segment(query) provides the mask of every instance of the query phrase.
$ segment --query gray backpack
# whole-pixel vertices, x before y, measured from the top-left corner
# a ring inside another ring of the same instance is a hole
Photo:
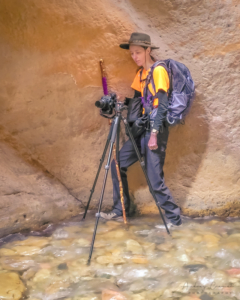
[[[169,125],[173,126],[183,122],[185,117],[189,111],[195,96],[195,86],[190,73],[189,69],[183,64],[178,62],[171,59],[160,61],[155,62],[151,68],[147,77],[144,92],[144,97],[142,97],[142,101],[143,107],[148,105],[152,105],[155,95],[152,95],[148,88],[150,81],[156,94],[155,84],[152,75],[155,67],[160,66],[164,67],[168,73],[170,82],[170,87],[168,93],[169,104],[166,118]],[[157,112],[157,108],[153,109],[150,119],[154,119]]]

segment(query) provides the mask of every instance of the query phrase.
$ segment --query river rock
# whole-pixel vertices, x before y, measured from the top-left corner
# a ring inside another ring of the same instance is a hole
[[[220,239],[222,237],[216,234],[206,234],[204,235],[203,236],[203,240],[210,243],[215,244],[213,243],[217,244],[218,244],[218,243]]]
[[[49,295],[56,294],[60,291],[61,292],[63,292],[63,290],[68,288],[71,284],[71,283],[65,280],[59,280],[52,282],[45,290],[46,294],[51,294]],[[67,296],[69,293],[70,292],[67,292]],[[57,298],[60,298],[60,294],[59,297]],[[61,296],[63,296],[62,293]]]
[[[240,277],[240,268],[232,268],[226,271],[229,275],[233,276]]]
[[[94,295],[90,295],[86,296],[76,296],[72,298],[68,298],[64,300],[99,300],[100,298],[98,296]]]
[[[34,277],[34,276],[37,272],[36,268],[30,268],[22,274],[21,278],[25,281],[26,281]]]
[[[203,238],[201,235],[197,235],[193,237],[193,242],[198,243],[202,242]]]
[[[42,269],[38,271],[35,275],[33,279],[33,282],[40,282],[44,281],[49,278],[50,278],[51,271],[48,269]]]
[[[102,293],[102,300],[127,300],[126,296],[125,296],[119,292],[111,290],[103,290]]]
[[[131,300],[145,300],[145,298],[146,300],[145,295],[137,294],[135,294],[131,296]]]
[[[190,296],[185,296],[180,298],[180,300],[200,300],[202,299],[196,296],[197,295],[194,295]],[[211,299],[210,297],[209,300]]]
[[[131,239],[130,239],[126,241],[127,249],[127,250],[132,252],[134,254],[141,254],[143,253],[143,249],[141,245],[135,240]]]
[[[6,246],[10,245],[17,246],[32,246],[40,248],[42,248],[49,244],[51,240],[51,238],[43,237],[37,237],[31,236],[27,238],[27,239],[19,241],[15,241],[9,244],[6,244]]]
[[[157,247],[158,250],[162,251],[166,251],[167,252],[173,248],[174,246],[171,242],[167,242],[165,243],[159,244]]]
[[[11,256],[16,255],[16,252],[11,249],[1,248],[0,251],[0,256]]]
[[[29,269],[29,268],[34,266],[35,264],[34,260],[28,259],[22,256],[11,256],[7,257],[4,257],[0,258],[0,263],[3,269],[8,270],[23,271]]]
[[[51,241],[51,245],[55,247],[61,248],[64,247],[68,247],[74,244],[77,244],[77,240],[73,239],[57,239],[59,240],[55,240]]]
[[[149,254],[154,254],[154,252],[156,248],[156,244],[154,243],[143,243],[142,245],[145,252],[145,253],[151,255]]]
[[[131,259],[133,263],[140,264],[146,264],[148,263],[148,259],[144,256],[138,255],[134,255]]]
[[[42,249],[37,246],[16,246],[12,248],[13,252],[14,250],[17,255],[29,256],[34,255],[40,253],[41,250]]]
[[[128,236],[128,232],[126,230],[118,229],[116,230],[111,231],[101,234],[101,236],[102,236],[106,239],[112,239],[116,240],[121,239],[124,237],[127,237]]]
[[[22,299],[23,292],[25,291],[25,287],[18,275],[18,274],[11,272],[9,273],[0,273],[0,299],[13,300],[19,300],[21,297]]]
[[[235,250],[239,250],[240,244],[239,242],[233,241],[227,241],[222,243],[221,242],[221,247],[224,249]]]
[[[101,256],[97,257],[96,261],[98,261],[96,262],[102,265],[107,264],[111,264],[115,265],[122,264],[126,262],[123,258],[117,256],[109,255],[104,255],[106,256]]]

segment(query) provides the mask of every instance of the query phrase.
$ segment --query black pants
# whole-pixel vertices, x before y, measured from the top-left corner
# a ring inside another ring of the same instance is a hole
[[[161,208],[165,210],[166,217],[174,224],[179,225],[181,224],[180,209],[174,201],[171,194],[164,181],[163,165],[164,165],[165,156],[168,137],[168,128],[163,127],[163,132],[159,132],[157,136],[158,138],[158,149],[154,150],[150,150],[148,147],[148,143],[150,136],[150,132],[148,131],[140,138],[136,140],[138,147],[145,159],[145,165],[148,176],[156,196],[158,203],[160,203]],[[127,168],[138,160],[132,143],[129,139],[123,146],[119,152],[119,160],[120,170],[123,186],[125,208],[127,213],[130,206],[130,201],[127,178]],[[113,186],[113,212],[119,215],[122,215],[122,207],[120,197],[119,185],[115,162],[112,160],[111,166],[111,170]]]

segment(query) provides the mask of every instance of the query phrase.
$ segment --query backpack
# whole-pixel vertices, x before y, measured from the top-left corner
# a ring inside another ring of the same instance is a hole
[[[145,101],[145,97],[148,103],[152,103],[156,95],[152,95],[148,88],[148,84],[151,83],[155,93],[156,94],[155,84],[152,75],[155,67],[160,66],[164,67],[168,73],[170,82],[170,86],[168,92],[168,98],[169,102],[167,115],[166,119],[169,125],[172,126],[183,122],[185,118],[189,111],[195,96],[195,86],[193,81],[189,69],[185,65],[181,63],[171,59],[160,61],[155,62],[151,68],[147,77],[145,86],[144,91],[144,96],[142,100],[144,107]],[[157,112],[157,108],[151,112],[150,119],[154,119]]]

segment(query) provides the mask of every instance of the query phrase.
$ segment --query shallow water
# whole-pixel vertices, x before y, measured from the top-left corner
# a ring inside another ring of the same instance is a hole
[[[148,216],[129,219],[129,223],[127,227],[121,222],[111,221],[107,222],[101,221],[99,223],[91,265],[86,266],[95,220],[92,216],[88,215],[86,221],[80,221],[80,217],[56,227],[51,226],[41,233],[33,233],[27,236],[20,234],[13,235],[1,240],[0,249],[0,298],[11,299],[19,299],[23,298],[45,300],[53,300],[63,298],[70,300],[110,300],[127,299],[131,300],[178,299],[186,300],[195,299],[207,300],[212,299],[240,299],[240,219],[224,220],[216,218],[208,219],[190,219],[184,220],[182,227],[171,230],[171,237],[167,233],[158,216]]]

